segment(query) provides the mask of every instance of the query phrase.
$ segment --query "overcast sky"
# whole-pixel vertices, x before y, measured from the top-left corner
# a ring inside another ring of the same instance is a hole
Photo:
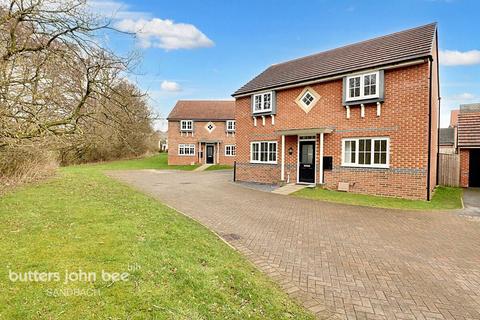
[[[90,6],[97,12],[112,18],[114,26],[121,30],[136,34],[135,38],[117,34],[109,34],[108,41],[110,46],[121,53],[136,51],[143,58],[132,79],[138,82],[141,88],[149,93],[151,107],[165,118],[178,99],[231,99],[231,94],[242,85],[271,64],[276,63],[435,21],[439,23],[439,41],[441,53],[441,66],[442,126],[448,126],[450,110],[456,108],[462,103],[480,102],[480,36],[476,27],[480,7],[480,1],[433,0],[389,1],[276,1],[272,0],[208,1],[90,0]],[[166,129],[166,124],[159,122],[157,128]]]

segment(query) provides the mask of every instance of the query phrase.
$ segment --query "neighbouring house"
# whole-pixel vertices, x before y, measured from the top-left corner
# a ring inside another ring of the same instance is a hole
[[[272,184],[295,183],[318,184],[330,189],[342,189],[359,193],[429,200],[436,185],[440,96],[439,95],[437,29],[436,23],[422,26],[282,63],[272,65],[234,93],[237,128],[237,160],[236,176],[238,180]]]
[[[457,135],[458,133],[458,152],[460,155],[460,185],[463,187],[480,187],[480,103],[473,104],[469,104],[461,105],[458,114]]]
[[[198,100],[186,101],[182,100],[177,102],[175,106],[168,116],[168,165],[175,165],[204,164],[220,164],[233,165],[236,153],[235,136],[236,126],[234,109],[235,105],[235,101],[214,101]]]
[[[440,128],[439,131],[439,153],[444,154],[454,154],[457,152],[456,133],[456,128],[454,127],[451,127],[447,128]]]
[[[168,132],[159,130],[156,131],[156,132],[158,140],[158,150],[161,152],[167,152],[168,150]]]

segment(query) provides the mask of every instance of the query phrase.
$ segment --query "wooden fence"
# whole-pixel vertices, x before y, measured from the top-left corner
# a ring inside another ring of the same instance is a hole
[[[439,185],[448,186],[458,187],[460,184],[460,158],[459,154],[439,154],[439,182],[438,180]]]

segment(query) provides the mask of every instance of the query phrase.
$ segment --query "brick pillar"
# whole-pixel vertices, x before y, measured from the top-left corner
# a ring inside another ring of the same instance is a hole
[[[469,162],[470,154],[469,149],[460,149],[460,186],[463,187],[468,187],[469,175]]]

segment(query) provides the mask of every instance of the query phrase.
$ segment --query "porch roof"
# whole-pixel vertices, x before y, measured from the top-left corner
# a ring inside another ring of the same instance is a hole
[[[322,128],[303,128],[291,129],[277,130],[274,132],[278,135],[287,135],[285,136],[294,135],[314,135],[322,133],[329,133],[333,132],[333,128],[324,127]]]
[[[222,143],[222,141],[220,140],[213,140],[201,139],[197,142],[202,143]]]

